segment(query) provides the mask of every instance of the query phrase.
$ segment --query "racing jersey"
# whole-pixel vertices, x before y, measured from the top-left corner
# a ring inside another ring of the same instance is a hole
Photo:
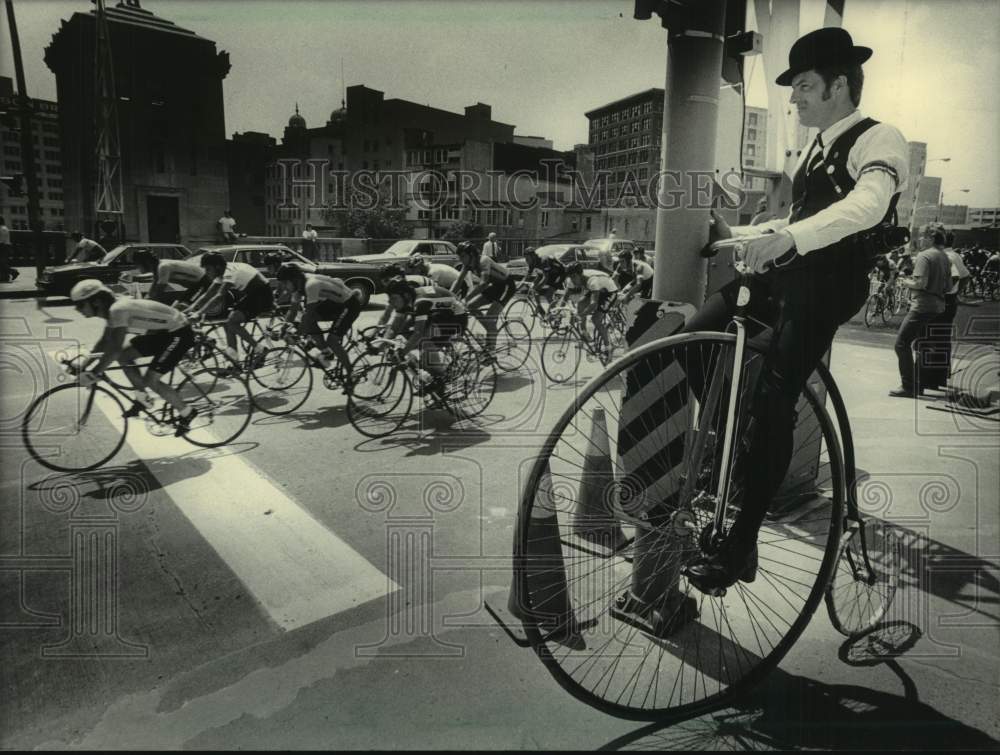
[[[154,331],[176,331],[188,325],[188,320],[183,314],[171,306],[147,299],[134,299],[130,297],[117,297],[109,309],[108,328],[126,328],[129,333],[142,334]]]
[[[467,310],[462,302],[448,290],[438,286],[431,285],[415,288],[415,299],[412,306],[412,313],[415,322],[434,320],[440,317],[449,317],[467,314]]]
[[[493,282],[505,282],[508,278],[510,274],[506,266],[497,262],[488,256],[483,256],[480,261],[479,268],[480,275],[484,281]]]
[[[644,261],[634,260],[632,266],[634,274],[637,280],[642,281],[648,280],[654,276],[653,268]]]
[[[306,274],[304,289],[305,302],[307,306],[323,301],[330,301],[340,304],[344,304],[355,296],[356,292],[340,279],[318,274]]]
[[[173,283],[188,288],[194,288],[201,283],[206,274],[204,269],[195,263],[179,260],[164,260],[159,263],[156,273],[156,281],[162,284]]]
[[[256,280],[263,284],[267,285],[266,279],[263,276],[257,269],[247,263],[233,262],[228,262],[222,278],[222,282],[230,284],[236,291],[244,291]]]
[[[604,291],[610,293],[614,293],[618,291],[618,287],[607,273],[601,270],[583,270],[584,280],[583,288],[578,287],[571,279],[567,281],[567,290],[575,292],[585,291],[588,293],[594,293]]]
[[[459,276],[459,272],[453,267],[449,265],[440,263],[430,263],[428,271],[428,277],[432,280],[435,285],[445,288],[451,288],[457,280]]]
[[[434,282],[432,279],[426,276],[418,275],[405,275],[405,280],[408,284],[418,287],[434,286]]]
[[[546,285],[557,288],[562,286],[566,276],[565,267],[560,261],[553,259],[544,259],[540,266],[544,277],[544,281]]]

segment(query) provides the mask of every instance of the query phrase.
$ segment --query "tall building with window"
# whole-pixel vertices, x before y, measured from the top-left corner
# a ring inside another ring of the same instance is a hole
[[[975,226],[991,226],[1000,225],[1000,207],[977,207],[968,209],[967,218],[968,224]]]
[[[916,188],[911,228],[919,229],[929,223],[940,219],[940,201],[942,178],[933,176],[922,176]]]
[[[664,95],[664,89],[653,88],[629,96],[588,111],[585,115],[589,122],[589,145],[594,153],[594,165],[599,177],[602,173],[606,176],[608,197],[612,200],[620,195],[623,185],[630,175],[643,186],[659,172]]]
[[[64,231],[64,187],[57,104],[46,100],[32,99],[31,129],[40,204],[40,218],[44,230]],[[0,76],[0,151],[2,155],[2,175],[8,176],[24,175],[24,164],[22,159],[21,120],[17,112],[15,95],[12,79]],[[1,213],[11,230],[29,230],[27,188],[25,183],[23,197],[12,196],[6,186],[1,187],[2,207]]]
[[[222,83],[230,68],[228,53],[217,51],[215,43],[141,8],[139,0],[124,0],[106,10],[114,68],[120,145],[125,238],[129,239],[196,244],[216,238],[216,222],[229,202]],[[97,222],[95,207],[97,116],[95,90],[96,11],[78,12],[62,22],[45,51],[44,60],[56,79],[64,176],[64,192],[67,227],[94,234]]]

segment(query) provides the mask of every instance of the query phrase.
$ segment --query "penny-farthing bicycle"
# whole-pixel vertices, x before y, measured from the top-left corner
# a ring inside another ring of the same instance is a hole
[[[528,473],[517,518],[510,611],[522,622],[525,637],[518,643],[532,648],[561,686],[579,699],[606,712],[627,718],[670,720],[724,706],[758,683],[788,652],[824,599],[834,627],[853,637],[874,628],[883,619],[895,593],[900,554],[898,541],[883,521],[862,518],[856,499],[853,443],[844,403],[826,365],[820,365],[799,401],[792,462],[759,536],[756,577],[710,596],[698,591],[684,578],[683,567],[718,544],[741,506],[747,449],[754,441],[749,405],[765,354],[747,339],[745,327],[749,289],[745,287],[728,333],[687,333],[657,340],[626,354],[589,382],[557,420]],[[740,250],[744,238],[715,243],[712,248]]]

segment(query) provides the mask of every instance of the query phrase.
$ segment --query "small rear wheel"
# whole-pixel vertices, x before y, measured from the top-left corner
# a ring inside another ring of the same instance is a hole
[[[284,346],[269,349],[254,357],[254,364],[251,375],[256,387],[253,393],[254,404],[263,412],[273,415],[285,415],[297,410],[308,398],[311,392],[314,380],[308,357],[300,348],[293,346]]]
[[[891,526],[882,520],[868,519],[862,523],[851,521],[842,536],[840,555],[835,572],[826,589],[825,600],[829,616],[834,627],[847,637],[857,637],[871,630],[884,620],[897,589],[902,557],[902,543]]]
[[[548,335],[543,343],[541,358],[542,369],[547,378],[554,383],[563,383],[573,378],[579,367],[582,355],[582,346],[573,330],[555,330]]]

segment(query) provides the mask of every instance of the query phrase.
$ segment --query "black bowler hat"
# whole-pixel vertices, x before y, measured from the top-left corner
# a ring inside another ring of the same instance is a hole
[[[841,64],[861,64],[868,60],[873,53],[871,48],[854,45],[851,35],[844,29],[837,27],[826,27],[808,33],[794,43],[789,53],[789,68],[775,80],[778,85],[789,86],[797,74],[823,66]]]

